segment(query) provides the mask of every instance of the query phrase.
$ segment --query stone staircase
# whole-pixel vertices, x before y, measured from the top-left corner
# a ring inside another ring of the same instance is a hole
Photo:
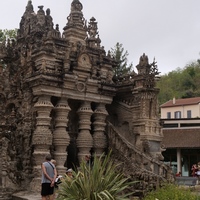
[[[121,163],[120,168],[126,176],[130,178],[131,181],[140,181],[135,184],[131,190],[135,191],[139,196],[143,196],[146,192],[156,188],[167,182],[174,182],[174,178],[169,166],[165,165],[162,161],[156,160],[148,154],[145,154],[138,149],[132,144],[124,138],[114,126],[109,122],[107,122],[107,131],[109,139],[109,148],[112,149],[114,159],[118,164]]]

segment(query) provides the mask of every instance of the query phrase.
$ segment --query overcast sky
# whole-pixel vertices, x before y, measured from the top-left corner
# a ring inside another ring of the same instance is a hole
[[[100,38],[105,49],[107,51],[114,47],[117,42],[121,43],[126,51],[127,50],[129,54],[128,59],[129,63],[133,63],[134,66],[138,64],[140,56],[144,53],[149,56],[149,61],[152,63],[154,56],[157,62],[159,71],[164,74],[176,69],[178,67],[183,68],[189,63],[196,60],[200,57],[200,0],[80,0],[83,5],[83,13],[86,20],[89,21],[91,17],[95,17],[98,24]],[[0,25],[0,29],[10,29],[19,28],[19,23],[27,5],[28,0],[1,0]],[[32,0],[35,12],[38,12],[38,5],[44,5],[44,10],[50,8],[54,24],[59,24],[61,31],[68,20],[66,19],[70,12],[70,8],[72,0]]]

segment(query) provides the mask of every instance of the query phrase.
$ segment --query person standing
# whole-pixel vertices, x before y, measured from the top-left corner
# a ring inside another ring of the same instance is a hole
[[[192,173],[193,178],[194,177],[197,177],[197,173],[198,167],[197,169],[197,164],[193,164],[191,169]]]
[[[49,153],[45,158],[45,162],[42,163],[42,179],[41,184],[42,182],[41,188],[41,192],[42,200],[53,200],[54,196],[54,186],[57,175],[57,172],[55,166],[51,161],[51,156]]]
[[[59,177],[57,169],[56,170],[57,174],[57,175],[54,185],[54,189],[53,200],[57,199],[56,198],[56,194],[55,190],[58,189],[58,184],[57,179],[58,181],[58,175]],[[52,159],[51,158],[51,163],[53,163],[55,167],[56,168],[56,160]]]

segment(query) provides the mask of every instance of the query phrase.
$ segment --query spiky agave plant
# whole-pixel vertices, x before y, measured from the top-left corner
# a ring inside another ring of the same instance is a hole
[[[73,172],[73,178],[66,177],[63,179],[58,191],[58,200],[127,200],[130,193],[123,192],[128,188],[129,185],[134,184],[134,182],[129,182],[128,179],[124,177],[122,173],[119,173],[116,169],[117,165],[113,163],[110,157],[111,153],[110,152],[107,156],[103,155],[99,157],[95,156],[93,161],[92,166],[87,164],[86,162],[82,162],[77,172]]]

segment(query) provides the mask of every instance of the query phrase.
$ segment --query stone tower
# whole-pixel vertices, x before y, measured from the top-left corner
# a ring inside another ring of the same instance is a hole
[[[134,176],[147,182],[152,181],[153,186],[162,180],[168,178],[168,168],[162,163],[161,147],[162,135],[159,123],[157,97],[158,91],[155,87],[155,79],[158,74],[156,62],[149,64],[148,58],[144,53],[141,57],[137,66],[138,73],[134,72],[118,77],[114,77],[113,69],[117,66],[117,62],[106,52],[101,44],[96,20],[93,16],[87,24],[83,16],[83,6],[79,0],[73,0],[71,4],[71,10],[61,34],[58,24],[54,25],[49,8],[45,12],[43,6],[38,6],[38,11],[34,13],[33,2],[29,0],[20,22],[16,40],[10,39],[0,44],[0,80],[1,84],[0,91],[0,146],[1,150],[0,177],[0,193],[6,193],[9,199],[10,194],[18,190],[40,190],[41,163],[47,153],[51,153],[56,161],[59,174],[65,173],[66,167],[78,166],[84,157],[91,154],[101,155],[107,149],[113,149],[113,159],[123,161],[125,174]],[[139,189],[144,190],[148,189],[149,185],[145,184]]]

